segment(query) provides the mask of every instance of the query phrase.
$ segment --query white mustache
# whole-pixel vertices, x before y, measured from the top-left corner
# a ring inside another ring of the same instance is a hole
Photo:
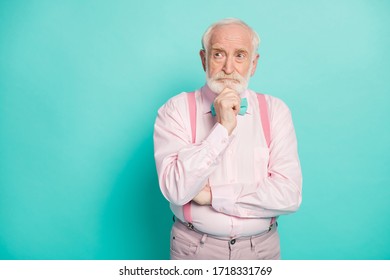
[[[212,77],[211,78],[212,80],[229,79],[236,81],[240,83],[245,82],[245,79],[240,75],[234,72],[228,75],[223,72],[218,72]]]

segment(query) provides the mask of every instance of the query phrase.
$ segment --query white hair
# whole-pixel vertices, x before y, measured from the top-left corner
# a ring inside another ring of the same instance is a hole
[[[260,43],[260,38],[256,31],[251,28],[251,27],[241,20],[236,18],[225,18],[211,25],[202,36],[202,48],[207,52],[212,33],[213,32],[215,28],[226,25],[235,24],[240,25],[245,27],[250,31],[252,38],[253,55],[254,54],[256,54]]]

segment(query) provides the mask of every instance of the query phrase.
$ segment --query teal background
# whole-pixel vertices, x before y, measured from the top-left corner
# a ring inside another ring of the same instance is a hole
[[[283,259],[390,259],[390,151],[389,111],[390,36],[390,1],[205,1],[2,1],[0,6],[0,259],[167,259],[169,255],[169,232],[172,222],[170,210],[158,187],[153,154],[152,133],[157,110],[170,97],[182,91],[191,91],[203,85],[204,75],[198,54],[201,36],[209,24],[225,17],[239,17],[256,29],[261,37],[259,68],[251,81],[251,88],[283,99],[291,109],[299,142],[299,149],[304,178],[302,206],[298,213],[279,218]]]

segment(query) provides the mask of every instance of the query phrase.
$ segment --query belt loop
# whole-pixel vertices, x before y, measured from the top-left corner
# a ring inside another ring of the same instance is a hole
[[[207,238],[207,234],[203,234],[203,235],[200,241],[201,246],[202,248]]]
[[[253,238],[251,235],[250,240],[251,249],[253,252],[255,248],[254,247],[252,238]]]

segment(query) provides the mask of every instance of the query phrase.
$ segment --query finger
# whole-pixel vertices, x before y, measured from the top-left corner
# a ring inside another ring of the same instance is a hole
[[[220,93],[220,95],[223,95],[229,92],[233,91],[233,90],[227,87],[223,89]]]
[[[236,104],[236,103],[240,104],[241,103],[241,99],[240,95],[239,95],[234,91],[225,91],[222,95],[222,93],[215,99],[214,103],[219,103],[220,105],[223,101],[224,104],[226,102]]]
[[[239,93],[233,89],[227,87],[225,88],[221,91],[219,95],[223,96],[226,95],[235,95],[239,96]]]

